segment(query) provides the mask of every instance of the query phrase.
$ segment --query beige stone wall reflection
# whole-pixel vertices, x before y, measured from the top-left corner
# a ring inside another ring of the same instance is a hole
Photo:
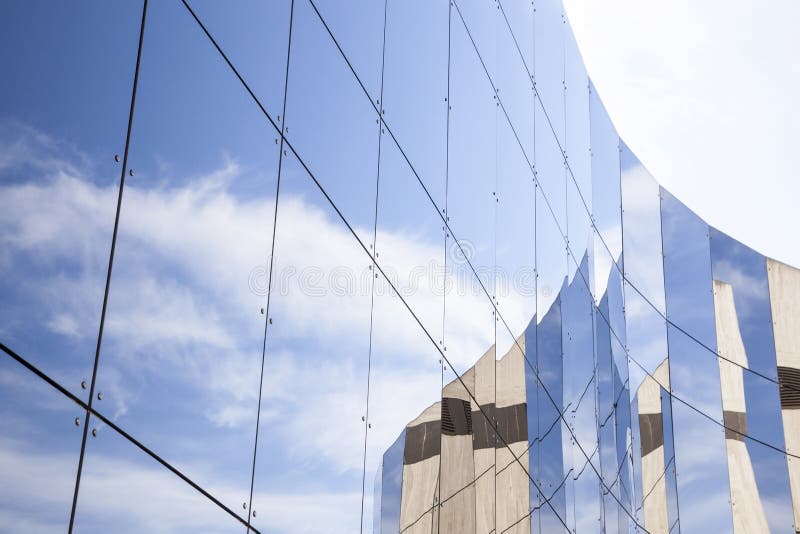
[[[726,428],[726,446],[729,474],[734,533],[739,534],[752,534],[770,532],[759,493],[749,453],[745,444],[743,435],[747,433],[746,420],[747,410],[745,400],[743,377],[743,368],[747,368],[748,362],[739,327],[732,286],[726,283],[714,280],[714,298],[718,353],[724,358],[718,358],[720,373],[720,382],[722,397],[723,418]]]
[[[767,269],[779,381],[782,385],[781,390],[781,406],[787,452],[800,456],[800,377],[800,270],[767,258]],[[787,458],[794,513],[795,529],[800,532],[800,460],[793,457]]]

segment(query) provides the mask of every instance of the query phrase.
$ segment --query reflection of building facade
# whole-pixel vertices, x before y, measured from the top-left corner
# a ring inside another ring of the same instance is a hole
[[[504,357],[495,360],[494,346],[469,369],[442,388],[442,398],[412,421],[384,456],[376,485],[376,532],[557,532],[563,517],[570,529],[610,532],[632,531],[637,524],[650,532],[680,532],[681,511],[694,505],[681,502],[681,489],[692,492],[693,474],[709,492],[719,480],[724,481],[730,516],[721,519],[736,533],[778,532],[775,515],[800,511],[797,458],[782,454],[783,440],[770,442],[771,437],[784,436],[788,454],[798,451],[800,408],[800,328],[797,304],[800,300],[800,270],[761,257],[764,290],[768,292],[771,316],[743,319],[752,312],[734,292],[749,290],[740,283],[713,279],[713,314],[719,358],[706,383],[719,400],[716,406],[691,405],[695,421],[677,421],[672,410],[679,410],[683,419],[690,401],[671,392],[669,356],[638,379],[635,390],[629,391],[631,369],[614,358],[611,329],[605,319],[611,295],[604,295],[594,317],[584,316],[596,333],[582,356],[595,368],[585,389],[574,389],[577,367],[569,366],[569,348],[578,327],[565,326],[566,308],[576,305],[582,293],[577,276],[561,293],[541,321],[533,321]],[[763,320],[774,333],[774,382],[751,372],[742,330],[753,330],[752,320]],[[764,419],[775,421],[778,413],[784,422],[779,427],[756,434],[751,428]],[[704,472],[704,464],[714,465],[723,453],[724,478],[717,479]],[[706,431],[713,427],[717,442],[702,442],[693,452],[686,446]],[[749,255],[743,246],[712,230],[712,236]],[[718,506],[711,494],[697,505]],[[767,387],[773,390],[772,399],[757,398]],[[692,367],[674,369],[673,373],[693,373]],[[696,472],[680,472],[682,465],[691,465]],[[681,454],[696,456],[682,462]],[[781,499],[786,508],[775,511]],[[562,394],[548,402],[553,392]]]
[[[0,532],[242,532],[351,534],[355,532],[410,533],[800,532],[800,271],[766,258],[707,225],[656,183],[621,140],[590,81],[560,0],[432,0],[227,2],[138,0],[127,2],[5,2],[0,10],[0,64],[5,77],[0,100],[0,495]]]

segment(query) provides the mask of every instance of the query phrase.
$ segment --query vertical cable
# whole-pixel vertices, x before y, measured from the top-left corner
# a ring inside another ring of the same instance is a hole
[[[142,10],[137,52],[131,96],[120,182],[111,244],[104,293],[91,381],[88,403],[86,412],[71,510],[68,532],[72,533],[74,525],[76,510],[90,418],[93,402],[106,313],[119,224],[130,143],[140,67],[146,19],[148,0],[144,0]]]
[[[368,438],[368,432],[370,427],[369,408],[371,372],[371,362],[373,345],[374,308],[375,286],[374,281],[377,277],[376,261],[377,247],[376,243],[378,215],[381,162],[381,156],[383,120],[383,112],[385,59],[388,0],[384,0],[383,40],[382,47],[380,89],[380,97],[378,101],[378,126],[377,133],[378,137],[377,160],[372,243],[371,272],[370,278],[371,287],[368,357],[367,365],[367,383],[365,403],[364,430],[364,445],[362,465],[361,511],[360,518],[360,532],[363,533],[366,469]]]
[[[271,250],[270,248],[268,282],[264,322],[264,329],[262,347],[262,354],[256,424],[253,453],[253,457],[248,507],[247,528],[248,534],[251,529],[250,523],[253,516],[253,501],[254,485],[260,423],[260,419],[263,389],[266,349],[268,329],[270,318],[271,287],[273,272],[276,235],[284,148],[286,116],[290,63],[293,25],[294,0],[291,0],[286,59],[282,113],[283,120],[280,133],[278,169],[276,181],[275,198],[273,216]]]
[[[446,112],[445,169],[444,207],[443,212],[445,222],[449,221],[448,209],[449,187],[449,164],[450,142],[450,112],[452,108],[450,98],[451,77],[452,37],[451,33],[452,21],[452,1],[448,1],[448,10],[447,87],[447,94],[445,99],[447,106]],[[448,264],[448,249],[449,229],[447,223],[443,226],[444,238],[444,261],[442,317],[442,350],[446,350],[446,307]],[[439,468],[435,500],[438,510],[436,514],[437,523],[436,533],[440,532],[441,502],[441,451],[439,457]],[[440,359],[440,367],[441,381],[439,394],[441,398],[444,386],[444,362]],[[434,523],[432,516],[431,526],[432,532]]]
[[[500,194],[498,170],[499,150],[498,127],[499,102],[498,87],[495,91],[494,139],[495,143],[494,187],[493,220],[493,252],[492,289],[495,309],[492,316],[494,339],[493,384],[494,382],[493,393],[494,411],[492,424],[497,429],[497,414],[498,410],[497,401],[497,371],[498,351],[497,326],[499,321],[497,308],[498,304],[497,291],[497,249],[498,227],[498,210]],[[498,474],[497,453],[498,440],[495,435],[493,451],[494,456],[493,499],[493,508],[494,514],[493,527],[496,533],[498,528],[497,519],[498,513],[497,490],[497,478]],[[498,18],[494,16],[495,62],[499,71],[498,52]]]

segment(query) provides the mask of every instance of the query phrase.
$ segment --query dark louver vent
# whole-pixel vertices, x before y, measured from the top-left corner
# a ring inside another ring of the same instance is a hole
[[[441,427],[442,435],[466,435],[473,434],[471,406],[469,402],[461,399],[453,398],[442,398]]]
[[[778,366],[778,375],[780,387],[780,391],[781,405],[783,409],[792,408],[796,409],[800,407],[800,369],[789,367],[782,367]]]

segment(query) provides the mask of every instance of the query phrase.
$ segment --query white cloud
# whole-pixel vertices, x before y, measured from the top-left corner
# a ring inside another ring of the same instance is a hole
[[[205,175],[176,180],[140,172],[126,183],[98,384],[106,394],[102,407],[124,427],[139,428],[142,416],[157,407],[154,393],[186,406],[211,426],[251,435],[256,411],[264,317],[257,311],[266,301],[250,287],[252,270],[264,265],[270,247],[272,198],[236,195],[236,183],[249,169],[233,157],[224,156],[220,167]],[[369,260],[346,229],[325,207],[316,205],[304,197],[288,194],[281,198],[275,275],[295,273],[284,286],[274,285],[262,411],[265,433],[297,464],[334,473],[361,474],[369,317]],[[116,193],[113,188],[92,183],[89,163],[70,163],[68,153],[44,170],[37,167],[22,180],[0,183],[0,241],[6,244],[4,274],[22,280],[28,275],[14,268],[22,258],[34,258],[45,274],[29,290],[29,298],[47,303],[45,324],[54,335],[91,341],[96,334]],[[382,455],[408,421],[437,399],[441,382],[438,353],[396,296],[386,294],[375,297],[370,438],[367,463],[369,480]],[[400,289],[435,337],[441,332],[441,297],[429,276],[415,276],[415,287],[406,293],[407,277],[441,256],[441,244],[391,228],[378,228],[379,260],[399,274]],[[447,318],[448,356],[466,368],[487,348],[493,321],[484,294],[452,296]],[[336,294],[326,277],[311,286],[301,275],[305,268],[315,268],[325,277],[340,269],[353,273],[356,294]],[[24,165],[29,153],[51,154],[52,146],[43,144],[4,159],[6,174]],[[180,451],[190,437],[176,434],[167,416],[158,442]],[[528,313],[510,297],[506,308],[520,316]],[[38,139],[36,132],[24,130],[15,135]],[[331,503],[349,496],[331,495]],[[298,444],[297,435],[311,436]]]
[[[225,512],[209,502],[195,490],[129,445],[131,451],[112,454],[100,451],[94,442],[86,459],[76,517],[76,529],[84,531],[152,532],[162,533],[234,530],[239,524]],[[4,474],[4,482],[0,488],[0,521],[7,525],[13,523],[16,532],[63,532],[72,500],[76,458],[72,451],[40,452],[29,443],[5,440],[0,443],[0,469]],[[295,493],[288,491],[284,493],[257,492],[254,496],[254,508],[258,514],[254,525],[263,531],[312,533],[323,529],[327,532],[348,533],[357,528],[360,493],[344,492],[327,492]],[[235,488],[223,485],[217,488],[216,496],[224,502],[235,502],[241,492]],[[192,472],[204,471],[201,466],[192,466]]]

